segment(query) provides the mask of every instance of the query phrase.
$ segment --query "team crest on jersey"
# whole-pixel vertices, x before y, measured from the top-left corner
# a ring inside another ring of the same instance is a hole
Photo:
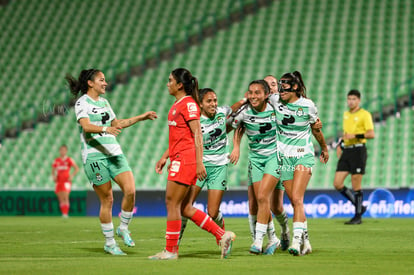
[[[219,117],[218,116],[217,121],[219,125],[223,125],[224,123],[224,118],[223,117]]]
[[[296,115],[300,117],[304,115],[304,112],[302,108],[298,108],[296,112]]]
[[[172,115],[175,115],[176,113],[176,109],[174,109],[172,113]]]
[[[272,113],[270,117],[270,119],[273,123],[274,122],[276,121],[276,117],[275,113]]]
[[[103,180],[103,178],[101,174],[100,173],[96,173],[96,178],[98,182],[99,180],[99,182]]]
[[[194,102],[190,102],[188,103],[187,104],[188,111],[189,113],[189,117],[197,117],[198,111],[196,104]]]

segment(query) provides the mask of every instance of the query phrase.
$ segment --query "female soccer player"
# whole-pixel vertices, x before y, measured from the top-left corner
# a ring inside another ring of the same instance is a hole
[[[169,135],[169,147],[157,163],[155,168],[157,173],[161,173],[166,163],[168,158],[170,158],[169,171],[166,192],[167,221],[166,238],[166,246],[164,250],[154,255],[149,257],[149,259],[160,260],[170,260],[178,258],[178,243],[181,226],[181,216],[189,218],[201,228],[213,234],[216,238],[220,240],[221,250],[221,257],[226,258],[231,251],[232,243],[235,237],[234,233],[229,231],[225,231],[221,228],[205,213],[193,207],[188,198],[190,186],[196,184],[197,179],[204,180],[207,176],[206,170],[203,161],[203,138],[200,123],[200,114],[198,102],[198,81],[187,69],[179,68],[171,72],[167,86],[170,94],[177,99],[171,108],[168,115]]]
[[[274,108],[267,99],[270,93],[270,89],[266,81],[262,80],[256,80],[249,83],[248,99],[250,103],[235,116],[232,126],[236,129],[241,123],[245,128],[246,134],[249,140],[249,185],[248,189],[250,214],[254,214],[256,200],[258,205],[257,214],[257,221],[255,229],[254,243],[250,246],[250,252],[256,254],[263,253],[271,256],[280,244],[280,240],[276,237],[270,208],[270,198],[272,193],[275,188],[283,188],[279,182],[280,174],[280,164],[277,156],[276,137],[276,117]],[[264,251],[262,248],[264,235],[268,232],[269,242]],[[235,135],[235,144],[239,144],[238,137]]]
[[[276,113],[279,132],[277,145],[282,157],[282,179],[287,194],[292,204],[294,210],[293,223],[293,238],[292,243],[288,250],[291,255],[307,254],[311,252],[311,247],[307,235],[307,223],[303,203],[306,188],[312,174],[312,167],[315,163],[314,156],[314,150],[311,138],[311,131],[321,147],[320,161],[326,163],[329,158],[328,149],[322,132],[315,124],[318,118],[316,106],[311,100],[307,98],[305,93],[306,89],[300,73],[296,71],[284,74],[279,82],[280,104],[278,104]],[[303,244],[303,248],[301,252],[301,244]]]
[[[246,102],[246,98],[236,102],[232,107],[226,106],[218,107],[217,97],[215,91],[209,88],[204,88],[199,91],[199,99],[201,111],[200,123],[203,136],[203,163],[206,168],[207,176],[203,181],[197,180],[196,185],[191,186],[189,198],[191,204],[193,204],[204,186],[208,187],[208,195],[207,214],[223,229],[225,228],[223,216],[219,209],[224,192],[227,188],[227,172],[229,160],[229,154],[227,133],[233,129],[228,124],[228,119],[230,115]],[[187,223],[187,218],[183,218],[181,228],[180,241],[182,237]]]
[[[59,203],[60,210],[62,214],[62,217],[67,218],[69,213],[70,203],[69,197],[71,189],[71,184],[74,177],[79,171],[79,168],[73,159],[66,155],[68,150],[67,145],[60,145],[59,151],[60,157],[55,159],[52,165],[52,177],[56,184],[55,188],[55,192],[57,196]],[[74,170],[71,175],[70,171],[73,166]]]
[[[80,91],[82,95],[76,102],[75,106],[76,118],[79,125],[81,142],[82,156],[85,172],[101,203],[99,216],[103,233],[106,239],[104,251],[113,255],[126,255],[118,246],[114,238],[114,229],[112,221],[112,211],[113,197],[111,179],[119,185],[124,194],[121,209],[120,224],[115,233],[122,238],[125,244],[130,247],[136,246],[131,238],[128,226],[132,218],[135,201],[135,184],[133,175],[128,163],[116,138],[123,128],[129,127],[140,121],[149,119],[153,120],[157,118],[156,113],[152,111],[126,119],[117,119],[108,101],[102,97],[107,86],[103,72],[95,69],[81,70],[78,80],[68,74],[66,78],[72,94],[76,96]]]

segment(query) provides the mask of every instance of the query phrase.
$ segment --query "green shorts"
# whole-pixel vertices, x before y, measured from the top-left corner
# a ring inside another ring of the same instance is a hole
[[[306,167],[311,168],[315,165],[315,158],[312,154],[307,154],[307,155],[300,157],[282,157],[281,178],[282,183],[283,181],[292,180],[294,175],[294,171],[297,170],[297,165],[302,165]]]
[[[262,180],[264,174],[270,174],[280,180],[280,168],[281,168],[279,159],[278,159],[277,155],[273,155],[268,157],[263,156],[262,158],[249,158],[248,175],[248,186],[252,185],[254,182],[258,182]],[[283,184],[279,181],[276,187],[277,189],[284,190]]]
[[[103,159],[95,160],[86,160],[84,167],[85,172],[91,184],[99,186],[113,179],[118,175],[122,173],[128,171],[132,171],[125,156],[123,155],[119,155]]]
[[[228,165],[222,165],[220,166],[206,166],[207,177],[206,179],[202,181],[198,180],[197,181],[196,185],[202,188],[206,185],[207,185],[207,189],[218,190],[226,191],[227,187],[227,175]]]

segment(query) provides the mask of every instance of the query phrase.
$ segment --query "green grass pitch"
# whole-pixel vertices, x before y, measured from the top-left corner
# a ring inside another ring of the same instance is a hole
[[[213,237],[189,222],[180,249],[179,261],[151,261],[146,257],[162,250],[164,244],[165,218],[135,218],[129,226],[136,244],[136,248],[126,248],[121,241],[116,239],[128,256],[114,256],[103,253],[104,240],[97,217],[86,217],[63,219],[59,217],[0,217],[0,274],[226,274],[349,274],[414,274],[414,219],[364,219],[364,224],[357,226],[343,225],[344,219],[309,219],[308,223],[313,253],[307,256],[295,257],[285,252],[278,251],[272,256],[263,256],[249,255],[248,250],[251,243],[247,218],[226,218],[227,230],[233,230],[237,236],[230,259],[220,260],[220,252]],[[114,222],[115,228],[120,222],[116,218]]]

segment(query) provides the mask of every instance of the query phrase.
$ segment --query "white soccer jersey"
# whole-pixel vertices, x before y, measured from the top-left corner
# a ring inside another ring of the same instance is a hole
[[[280,101],[276,106],[276,115],[278,127],[278,134],[277,145],[279,152],[288,157],[300,157],[309,154],[314,155],[314,150],[311,138],[311,129],[310,124],[315,123],[318,118],[317,109],[314,103],[309,99],[301,97],[296,102],[283,104]]]
[[[76,118],[78,122],[80,132],[82,156],[83,163],[85,163],[87,159],[92,160],[96,160],[123,154],[122,150],[116,139],[116,137],[110,134],[102,133],[85,133],[79,123],[79,119],[84,118],[89,118],[91,124],[99,126],[111,126],[111,121],[115,119],[116,117],[109,103],[106,99],[101,97],[96,101],[94,100],[86,94],[85,94],[76,101],[75,108]]]

